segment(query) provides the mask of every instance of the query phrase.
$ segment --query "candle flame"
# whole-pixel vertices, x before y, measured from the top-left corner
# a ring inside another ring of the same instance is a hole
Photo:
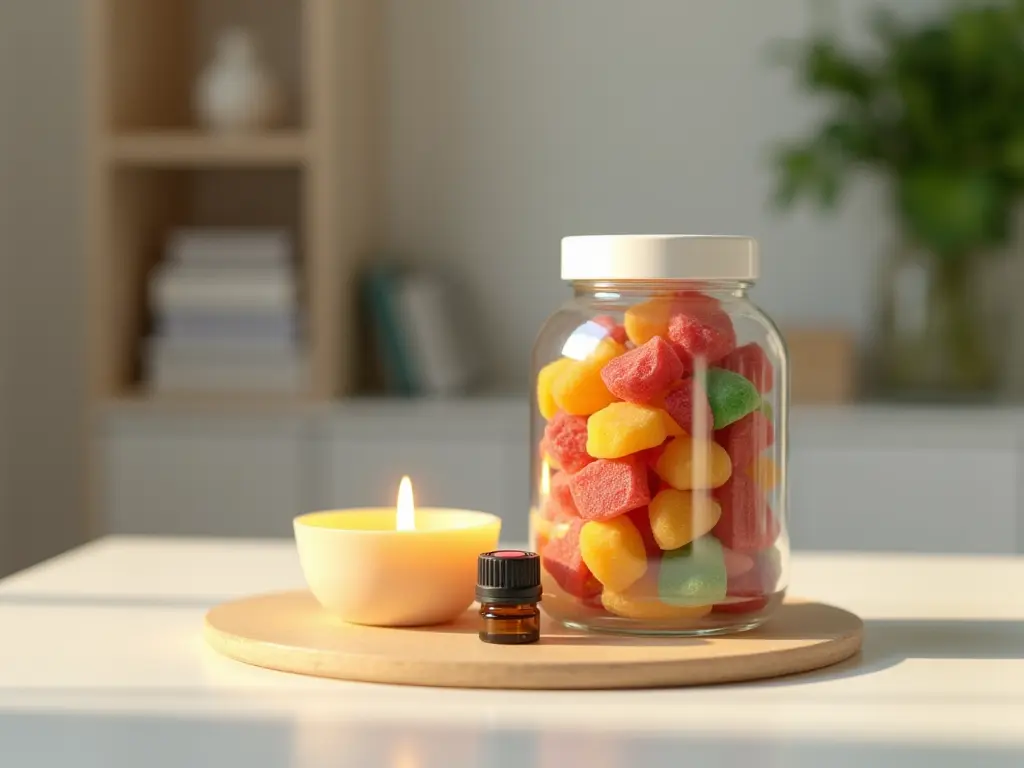
[[[415,511],[413,491],[411,481],[408,476],[403,476],[399,487],[397,505],[396,529],[400,531],[408,531],[415,530]]]
[[[540,488],[542,496],[546,497],[550,495],[550,467],[546,458],[542,460],[540,483]]]

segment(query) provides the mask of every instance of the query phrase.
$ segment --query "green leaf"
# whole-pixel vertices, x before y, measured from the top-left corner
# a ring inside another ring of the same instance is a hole
[[[997,183],[987,175],[975,172],[964,173],[942,169],[925,168],[908,174],[899,187],[899,201],[901,210],[911,234],[923,245],[942,257],[951,258],[982,248],[999,240],[1004,233],[1009,211],[1008,201]]]
[[[811,44],[807,51],[804,66],[804,76],[806,84],[810,89],[848,96],[856,100],[864,100],[870,95],[872,88],[872,77],[865,67],[851,57],[844,54],[831,42],[820,40]]]
[[[778,173],[774,202],[779,208],[789,208],[802,198],[812,200],[825,209],[835,206],[841,187],[841,176],[838,162],[833,158],[818,143],[807,146],[788,146],[781,149],[776,158]]]
[[[837,24],[820,25],[804,43],[787,49],[796,80],[821,100],[825,112],[820,127],[784,148],[775,161],[776,202],[785,207],[805,198],[827,208],[835,205],[852,171],[871,166],[891,174],[897,191],[898,211],[908,232],[926,246],[947,256],[1001,243],[1008,235],[1011,207],[1024,193],[1024,31],[1024,0],[959,0],[921,24],[903,20],[885,7],[875,11],[867,18],[875,48],[863,49],[844,45],[835,32]]]
[[[876,40],[885,47],[895,46],[904,34],[903,26],[895,14],[888,7],[877,7],[870,12],[868,25]]]
[[[1008,140],[1002,158],[1005,167],[1005,171],[1012,180],[1019,184],[1024,184],[1024,130],[1020,130]]]

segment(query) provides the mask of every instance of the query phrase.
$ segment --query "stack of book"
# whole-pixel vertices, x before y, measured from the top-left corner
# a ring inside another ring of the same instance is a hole
[[[460,303],[459,293],[442,272],[428,269],[412,269],[389,263],[380,263],[364,272],[362,283],[362,303],[365,323],[369,333],[384,394],[403,397],[456,397],[468,394],[483,384],[482,358],[468,308]]]
[[[153,332],[147,340],[144,360],[151,389],[157,393],[270,393],[297,394],[305,389],[308,369],[303,340],[300,304],[291,238],[285,230],[180,229],[171,234],[163,262],[153,271],[149,285]]]

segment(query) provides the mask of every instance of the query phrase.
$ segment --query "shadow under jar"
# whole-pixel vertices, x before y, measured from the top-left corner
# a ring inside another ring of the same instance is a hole
[[[570,282],[575,295],[545,322],[533,352],[531,546],[542,556],[543,610],[556,620],[577,629],[640,634],[711,635],[752,629],[767,620],[783,600],[788,577],[787,494],[788,365],[784,343],[774,323],[746,295],[758,276],[758,243],[744,236],[575,236],[562,240],[562,279]]]

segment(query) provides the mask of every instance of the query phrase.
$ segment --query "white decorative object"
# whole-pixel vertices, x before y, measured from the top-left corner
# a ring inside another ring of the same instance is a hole
[[[211,130],[223,132],[251,132],[269,128],[278,123],[281,117],[283,102],[279,84],[259,59],[256,42],[252,34],[241,28],[232,28],[225,31],[217,41],[214,56],[197,80],[195,95],[195,107],[200,124]]]

